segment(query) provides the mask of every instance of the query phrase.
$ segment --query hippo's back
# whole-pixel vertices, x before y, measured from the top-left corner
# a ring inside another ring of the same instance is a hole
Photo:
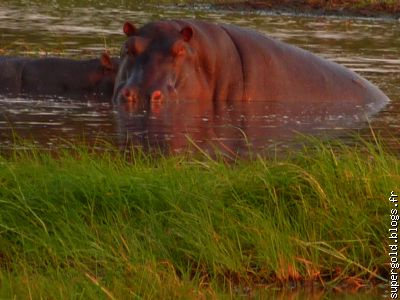
[[[370,113],[376,112],[388,102],[388,97],[374,85],[352,71],[340,65],[320,57],[302,49],[268,37],[251,30],[224,24],[222,26],[232,39],[236,46],[242,61],[243,77],[245,92],[245,99],[250,100],[276,101],[283,103],[301,102],[306,104],[323,103],[332,108],[332,112],[337,110],[350,112],[356,106],[362,106]]]

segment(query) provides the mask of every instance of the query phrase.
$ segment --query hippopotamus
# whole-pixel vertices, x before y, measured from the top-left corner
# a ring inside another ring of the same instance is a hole
[[[21,92],[21,78],[24,66],[31,59],[20,57],[12,57],[2,56],[0,59],[0,93],[2,94],[6,93],[7,94],[16,94]]]
[[[239,105],[244,102],[276,103],[284,107],[297,107],[304,104],[308,107],[318,105],[325,114],[353,114],[355,109],[363,108],[364,113],[374,113],[381,109],[389,99],[384,93],[371,83],[354,72],[336,63],[320,57],[307,51],[272,38],[253,30],[227,24],[215,24],[198,20],[163,20],[149,23],[139,28],[130,22],[125,22],[123,30],[128,37],[121,49],[120,67],[116,78],[112,102],[116,104],[127,104],[138,109],[149,110],[156,103],[163,103],[185,101],[193,101],[212,110],[221,103],[229,105]]]
[[[85,95],[94,94],[107,97],[111,97],[113,93],[114,82],[118,69],[119,60],[111,58],[107,53],[103,53],[100,58],[84,60],[78,60],[52,57],[35,59],[23,57],[0,57],[0,93],[15,94],[57,95]]]

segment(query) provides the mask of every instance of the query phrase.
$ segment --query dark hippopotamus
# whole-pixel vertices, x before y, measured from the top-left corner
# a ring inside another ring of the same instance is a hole
[[[35,59],[20,57],[0,57],[0,93],[15,94],[58,95],[88,95],[93,94],[111,97],[113,93],[115,79],[118,69],[119,60],[110,58],[109,54],[103,53],[99,59],[78,60],[52,57]]]
[[[0,94],[16,94],[21,92],[21,80],[23,69],[26,63],[30,61],[30,58],[16,57],[8,57],[4,56],[0,58]]]
[[[124,32],[129,37],[121,49],[121,62],[114,89],[113,102],[117,104],[127,103],[141,109],[151,109],[153,103],[164,103],[170,101],[186,100],[197,101],[213,110],[216,104],[255,101],[279,103],[283,106],[304,104],[309,105],[322,105],[325,113],[352,114],[355,108],[362,107],[364,112],[371,113],[378,111],[389,100],[387,96],[371,83],[345,67],[317,56],[307,51],[266,36],[255,31],[225,24],[216,24],[195,20],[160,21],[149,23],[138,29],[128,21],[124,25]]]

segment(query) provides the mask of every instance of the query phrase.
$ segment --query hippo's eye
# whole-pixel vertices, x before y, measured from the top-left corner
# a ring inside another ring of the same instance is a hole
[[[144,52],[147,47],[149,43],[149,40],[145,38],[136,36],[130,38],[126,41],[125,46],[127,54],[134,56],[140,55],[140,54]]]

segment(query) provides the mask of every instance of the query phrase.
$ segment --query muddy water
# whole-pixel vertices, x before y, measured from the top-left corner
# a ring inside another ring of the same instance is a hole
[[[186,7],[147,5],[134,3],[122,4],[104,0],[102,5],[87,1],[13,1],[0,2],[0,54],[4,55],[84,57],[97,57],[106,49],[116,56],[124,38],[121,32],[121,25],[126,20],[132,20],[139,25],[161,18],[197,18],[211,21],[231,23],[256,29],[271,36],[296,45],[338,62],[358,72],[381,88],[393,100],[381,112],[369,119],[370,124],[359,120],[358,116],[323,116],[317,113],[315,107],[292,107],[284,108],[264,103],[250,103],[241,108],[226,107],[221,111],[204,114],[196,113],[195,103],[166,104],[161,107],[152,107],[151,112],[138,113],[125,106],[113,106],[109,102],[92,99],[74,99],[51,96],[43,98],[24,96],[15,98],[0,95],[0,147],[8,147],[13,143],[15,135],[30,138],[44,147],[56,147],[78,139],[93,142],[98,139],[106,139],[120,146],[131,144],[146,147],[170,148],[174,151],[182,151],[193,142],[206,151],[215,147],[229,153],[246,152],[249,145],[258,151],[277,147],[289,147],[297,132],[327,137],[338,137],[350,143],[355,131],[368,137],[371,128],[394,148],[399,149],[400,123],[400,29],[398,21],[383,20],[271,15],[262,12],[242,13],[229,11],[213,10],[206,6]],[[290,118],[290,110],[302,110],[298,117]]]

